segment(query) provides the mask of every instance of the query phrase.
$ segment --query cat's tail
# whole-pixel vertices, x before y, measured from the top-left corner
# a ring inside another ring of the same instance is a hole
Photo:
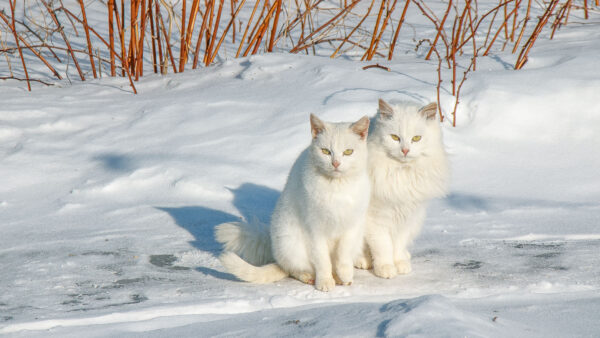
[[[271,241],[268,226],[257,221],[248,223],[242,222],[233,222],[221,224],[215,227],[215,237],[217,241],[223,245],[224,251],[229,251],[233,252],[247,262],[253,265],[260,266],[274,262],[274,260],[271,249]]]
[[[228,271],[240,279],[252,283],[262,284],[271,283],[282,279],[290,275],[281,268],[278,264],[272,263],[261,266],[255,266],[242,259],[236,253],[229,251],[225,251],[219,258],[222,263]]]

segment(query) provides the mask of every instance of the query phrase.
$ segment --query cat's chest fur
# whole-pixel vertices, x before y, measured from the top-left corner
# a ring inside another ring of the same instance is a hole
[[[337,232],[339,227],[343,227],[349,223],[354,223],[359,216],[365,213],[368,205],[370,190],[370,184],[368,175],[366,171],[362,174],[343,178],[333,179],[318,175],[312,175],[303,183],[304,200],[304,204],[309,212],[306,213],[307,221],[313,220],[318,222],[329,228],[333,232]]]
[[[368,199],[364,197],[369,195],[370,188],[369,179],[366,172],[362,174],[344,178],[332,179],[321,176],[317,176],[308,180],[304,186],[306,194],[313,197],[306,200],[315,208],[322,209],[328,209],[335,206],[337,211],[345,210],[346,214],[349,211],[345,209],[367,204]]]
[[[409,164],[399,162],[388,157],[385,153],[374,147],[370,147],[369,174],[373,183],[372,192],[372,203],[383,204],[408,207],[417,206],[429,198],[444,194],[445,188],[446,164],[443,158],[421,158]]]
[[[370,195],[370,182],[365,163],[365,168],[352,175],[345,175],[340,178],[331,178],[324,175],[312,164],[308,151],[304,151],[292,168],[286,185],[274,213],[275,218],[282,221],[272,223],[278,228],[287,218],[296,219],[306,230],[319,232],[331,237],[335,237],[342,233],[345,227],[356,222],[366,214]]]

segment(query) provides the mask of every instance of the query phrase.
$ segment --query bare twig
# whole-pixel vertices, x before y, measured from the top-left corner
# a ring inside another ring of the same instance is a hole
[[[199,6],[200,0],[193,0],[192,7],[190,13],[190,18],[188,24],[181,47],[180,60],[179,71],[183,72],[187,61],[188,53],[194,28],[198,11],[199,11]]]
[[[342,47],[350,38],[361,26],[362,24],[366,19],[369,15],[373,7],[375,0],[372,0],[372,1],[366,13],[361,20],[353,29],[344,39],[341,44],[337,47],[333,54],[329,57],[333,58],[337,55]]]
[[[373,68],[377,68],[385,70],[389,72],[390,71],[391,71],[389,67],[383,66],[378,63],[373,65],[368,65],[361,68],[364,70],[365,70]]]
[[[27,82],[29,92],[31,89],[30,81],[26,65],[21,48],[20,47],[19,41],[19,37],[16,31],[15,20],[15,12],[16,0],[13,1],[9,0],[11,12],[11,16],[12,20],[10,24],[10,27],[14,36],[17,47],[22,63]]]
[[[389,51],[388,56],[388,60],[391,60],[392,58],[396,43],[400,31],[403,23],[405,19],[405,17],[408,7],[410,3],[410,0],[406,0],[405,5],[405,7],[404,7],[394,35]]]
[[[245,30],[241,39],[240,42],[236,55],[236,57],[239,57],[240,54],[249,29],[251,23],[255,13],[260,1],[256,1],[251,14]],[[209,1],[213,1],[215,0],[211,0]]]
[[[24,39],[20,35],[16,34],[16,30],[13,30],[16,39],[24,43],[26,47],[30,49],[53,73],[58,79],[63,79],[53,66],[39,53]],[[0,10],[0,16],[7,25],[12,28],[12,24],[8,20],[4,14]],[[17,42],[17,48],[21,54],[21,47]],[[42,47],[46,47],[50,49],[52,48],[44,44]],[[27,75],[27,70],[24,65],[24,69]]]
[[[273,24],[271,34],[271,36],[267,50],[268,52],[272,52],[274,44],[276,32],[282,5],[282,0],[275,0],[277,5]]]
[[[217,38],[218,28],[220,22],[221,16],[222,11],[224,3],[224,0],[220,0],[219,5],[219,9],[217,13],[217,16],[216,21],[214,26],[214,30],[211,38],[209,47],[205,53],[205,65],[208,66],[212,60],[211,56],[213,53],[213,49],[215,42]]]
[[[215,50],[210,59],[208,63],[212,63],[214,60],[220,47],[226,36],[228,31],[233,24],[235,18],[238,14],[240,10],[243,6],[246,0],[242,0],[242,1],[240,5],[233,15],[229,23],[228,24],[215,48]]]
[[[93,73],[94,78],[97,78],[96,69],[93,56],[92,47],[90,39],[89,34],[87,19],[84,5],[83,0],[79,0],[79,4],[80,4],[83,21],[84,30],[86,35],[87,44],[89,53],[90,62]]]
[[[114,14],[114,7],[115,5],[114,0],[108,0],[108,11],[109,45],[109,49],[114,50],[114,24],[113,20]],[[110,62],[111,76],[116,76],[115,58],[113,53],[110,53]]]
[[[441,21],[437,27],[436,27],[438,31],[431,46],[430,50],[425,58],[427,60],[429,60],[434,47],[435,47],[439,38],[442,34],[443,28],[444,30],[444,25],[451,8],[452,4],[452,0],[448,0],[448,7]],[[421,9],[424,14],[426,12],[419,6]],[[419,5],[418,2],[417,5]]]
[[[209,0],[203,16],[202,23],[196,44],[195,53],[193,63],[193,69],[196,69],[198,62],[199,58],[199,54],[200,48],[204,34],[206,30],[209,18],[209,13],[214,7],[215,0]],[[206,53],[208,51],[205,51],[205,55]]]
[[[515,64],[515,69],[521,69],[527,61],[527,56],[538,36],[541,32],[555,8],[558,3],[558,0],[552,0],[544,13],[540,18],[532,34],[528,40],[523,47]]]
[[[71,46],[67,37],[59,21],[54,12],[49,6],[45,0],[39,0],[43,3],[57,27],[67,47],[76,67],[82,81],[85,81],[85,78],[82,72],[78,62],[72,50]]]
[[[291,53],[295,53],[298,52],[302,45],[304,44],[316,34],[326,27],[330,25],[333,21],[334,22],[343,15],[344,15],[350,10],[357,4],[361,1],[359,0],[354,0],[353,2],[342,10],[335,16],[315,30],[305,38],[298,42],[296,46],[290,50]]]
[[[52,86],[55,84],[50,83],[37,79],[28,79],[30,78],[23,79],[12,76],[0,76],[0,80],[10,80],[27,81],[28,83],[33,81],[34,82],[38,82],[43,84],[47,86]]]

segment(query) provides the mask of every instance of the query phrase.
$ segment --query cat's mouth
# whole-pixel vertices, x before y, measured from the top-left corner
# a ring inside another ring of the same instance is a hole
[[[333,178],[338,178],[344,176],[344,172],[340,170],[337,168],[334,169],[329,171],[329,176]]]
[[[391,157],[400,162],[404,164],[410,163],[414,161],[415,159],[415,157],[409,156],[399,155],[401,156],[393,156]]]

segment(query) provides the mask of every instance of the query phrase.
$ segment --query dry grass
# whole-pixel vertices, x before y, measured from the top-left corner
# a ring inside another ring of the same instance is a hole
[[[598,9],[598,1],[551,0],[547,1],[499,0],[496,6],[483,10],[476,0],[449,1],[438,14],[430,8],[432,1],[416,0],[349,1],[299,0],[257,0],[251,3],[244,0],[179,0],[174,3],[168,0],[77,0],[77,6],[66,7],[61,0],[24,0],[19,9],[16,0],[8,0],[8,8],[0,8],[0,53],[6,61],[0,67],[4,79],[26,80],[29,90],[31,81],[50,83],[47,78],[31,79],[26,62],[42,62],[58,81],[68,74],[68,64],[73,63],[81,80],[86,81],[80,62],[95,76],[126,76],[135,93],[135,83],[144,73],[144,65],[150,65],[153,73],[184,72],[186,67],[210,66],[218,57],[245,56],[276,51],[287,51],[293,53],[321,53],[329,51],[332,58],[343,55],[366,61],[377,59],[392,60],[403,25],[407,19],[422,16],[430,25],[413,27],[413,37],[401,41],[414,41],[417,53],[426,48],[425,60],[437,59],[438,101],[444,80],[450,80],[449,90],[455,98],[455,104],[447,116],[456,126],[456,111],[462,86],[470,71],[476,71],[478,58],[511,45],[512,54],[518,55],[514,69],[523,68],[534,45],[544,29],[551,30],[550,40],[557,30],[567,25],[574,11],[587,18]],[[89,23],[86,13],[91,6],[106,10],[106,22]],[[390,69],[378,64],[363,67]],[[78,41],[78,48],[73,48],[70,38]],[[240,17],[243,8],[249,16]],[[542,14],[536,18],[531,18],[533,12]],[[527,25],[534,20],[538,21],[534,27]],[[24,74],[25,79],[17,77],[15,73]],[[440,108],[440,119],[445,118]],[[55,68],[60,65],[62,74]]]

